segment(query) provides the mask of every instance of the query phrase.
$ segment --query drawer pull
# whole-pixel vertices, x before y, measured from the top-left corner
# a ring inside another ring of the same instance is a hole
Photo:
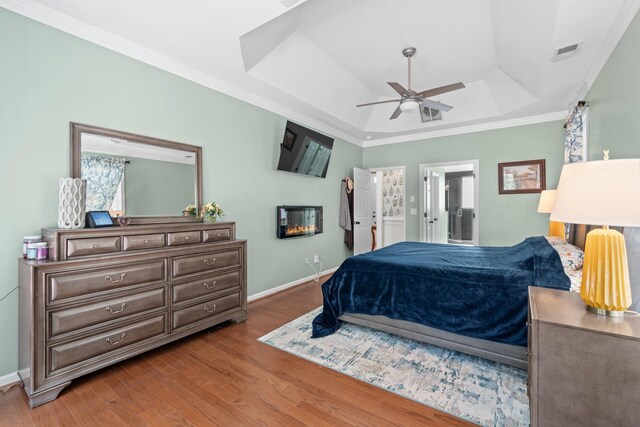
[[[110,312],[112,314],[117,314],[123,311],[124,311],[125,307],[126,307],[126,303],[123,302],[120,307],[120,309],[114,311],[110,306],[105,308],[107,309],[106,310]]]
[[[216,258],[211,258],[213,259],[204,259],[203,261],[205,264],[210,266],[215,264],[216,262]]]
[[[100,248],[100,244],[98,243],[94,243],[93,246],[93,248],[97,249]]]
[[[214,282],[211,284],[207,284],[209,283],[204,282],[204,287],[210,290],[214,289],[216,286],[216,281],[212,281]]]
[[[185,236],[184,239],[185,240],[187,241],[190,240],[190,236]]]
[[[530,352],[529,351],[525,351],[525,353],[527,357],[530,356]]]
[[[216,308],[216,304],[214,304],[213,307],[213,309],[208,308],[210,307],[204,306],[204,310],[209,313],[211,313],[215,312]]]
[[[222,233],[217,233],[217,237],[221,237],[222,235]]]
[[[149,244],[150,242],[150,240],[144,240],[144,244]]]
[[[126,333],[122,333],[119,340],[113,342],[111,338],[107,338],[105,341],[110,344],[112,345],[116,345],[121,343],[124,339],[126,337]]]
[[[106,276],[105,279],[106,280],[112,283],[118,283],[123,281],[126,275],[126,273],[122,273],[120,276],[120,279],[118,279],[114,280],[110,275]]]

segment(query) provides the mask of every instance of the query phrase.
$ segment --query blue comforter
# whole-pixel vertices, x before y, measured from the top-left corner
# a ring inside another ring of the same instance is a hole
[[[339,316],[345,313],[380,315],[422,324],[446,331],[471,337],[520,346],[527,346],[527,333],[526,329],[528,286],[538,286],[566,290],[570,289],[570,280],[565,274],[558,254],[543,237],[532,237],[512,247],[475,247],[409,242],[398,243],[373,252],[348,258],[323,286],[323,312],[313,320],[313,338],[323,337],[334,333],[340,326]]]

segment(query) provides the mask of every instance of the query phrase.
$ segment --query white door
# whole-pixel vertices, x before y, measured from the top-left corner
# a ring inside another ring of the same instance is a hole
[[[439,195],[440,181],[440,177],[438,173],[431,171],[427,173],[425,189],[426,193],[424,199],[426,202],[424,222],[425,220],[426,238],[427,243],[434,243],[438,242],[439,230],[439,223],[440,199]]]
[[[354,169],[354,209],[353,227],[354,249],[354,255],[371,251],[372,237],[371,231],[372,217],[371,171],[355,168]]]

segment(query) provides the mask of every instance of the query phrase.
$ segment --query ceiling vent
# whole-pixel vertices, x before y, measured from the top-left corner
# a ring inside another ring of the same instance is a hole
[[[281,0],[281,2],[284,6],[288,8],[295,4],[299,2],[299,0]]]
[[[438,110],[429,108],[427,107],[423,107],[424,113],[422,117],[423,122],[428,122],[442,120],[442,112]]]
[[[583,42],[579,42],[574,44],[569,45],[559,48],[555,49],[552,58],[552,62],[556,62],[568,59],[575,56],[580,52]]]

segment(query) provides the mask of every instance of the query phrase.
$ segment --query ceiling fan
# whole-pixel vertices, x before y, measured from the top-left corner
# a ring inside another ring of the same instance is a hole
[[[396,82],[387,82],[397,93],[401,95],[401,99],[375,102],[357,105],[358,107],[395,102],[399,102],[398,106],[391,116],[391,120],[395,119],[403,112],[419,110],[421,115],[422,123],[442,119],[442,112],[449,112],[453,107],[427,98],[464,88],[466,86],[461,82],[455,83],[448,85],[419,92],[416,92],[411,89],[411,58],[416,54],[416,47],[409,47],[402,50],[402,54],[408,59],[408,89],[406,89],[400,84]]]

